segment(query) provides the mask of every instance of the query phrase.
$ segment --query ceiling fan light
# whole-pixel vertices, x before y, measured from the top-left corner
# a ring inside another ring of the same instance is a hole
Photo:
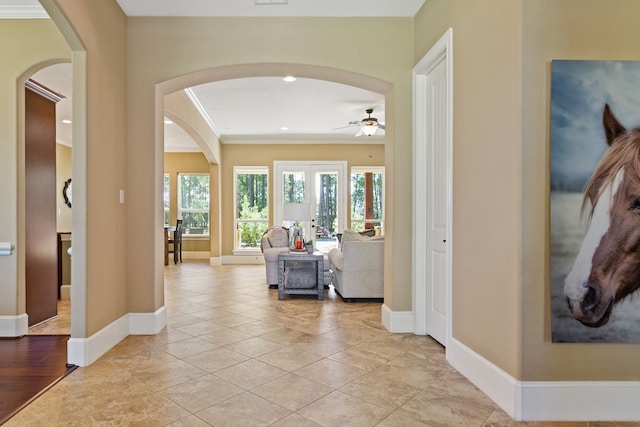
[[[364,134],[368,136],[372,136],[376,131],[377,129],[377,125],[363,125],[361,129]]]

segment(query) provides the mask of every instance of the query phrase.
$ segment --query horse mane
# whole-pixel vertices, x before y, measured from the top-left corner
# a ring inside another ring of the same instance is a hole
[[[636,186],[640,187],[640,126],[630,131],[624,133],[613,141],[602,157],[589,180],[585,186],[582,210],[584,212],[589,201],[591,205],[591,209],[589,215],[589,220],[601,195],[608,186],[612,184],[619,171],[623,170],[625,174],[625,180]]]

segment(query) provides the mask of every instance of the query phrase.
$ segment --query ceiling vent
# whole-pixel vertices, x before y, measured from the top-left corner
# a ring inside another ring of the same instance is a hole
[[[254,4],[257,5],[286,5],[288,4],[288,0],[254,0]]]

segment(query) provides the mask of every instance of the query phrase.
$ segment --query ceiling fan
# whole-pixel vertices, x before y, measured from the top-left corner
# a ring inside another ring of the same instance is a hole
[[[350,121],[348,125],[337,129],[342,129],[348,127],[356,126],[360,126],[360,130],[354,135],[357,137],[362,135],[373,136],[378,129],[385,130],[385,126],[382,123],[378,122],[377,118],[370,116],[373,112],[373,107],[365,110],[368,116],[358,121]]]

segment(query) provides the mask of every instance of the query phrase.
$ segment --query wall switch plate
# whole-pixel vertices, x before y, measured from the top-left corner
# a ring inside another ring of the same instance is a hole
[[[119,200],[120,204],[124,204],[125,202],[125,194],[124,190],[120,190],[119,193]]]

